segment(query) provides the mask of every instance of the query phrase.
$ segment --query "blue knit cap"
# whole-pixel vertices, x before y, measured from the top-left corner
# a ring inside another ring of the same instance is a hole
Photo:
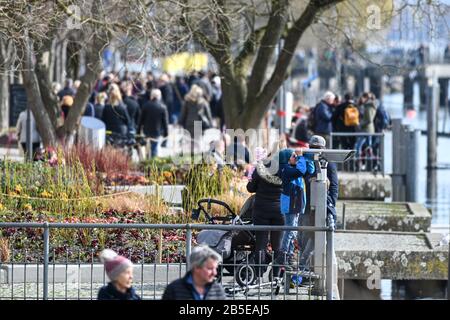
[[[284,149],[280,151],[279,152],[279,162],[280,166],[288,163],[289,160],[292,155],[292,154],[296,151],[292,149],[287,148],[289,149]]]

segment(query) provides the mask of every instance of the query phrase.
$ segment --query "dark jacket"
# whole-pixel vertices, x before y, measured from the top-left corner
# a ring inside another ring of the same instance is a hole
[[[173,88],[171,83],[167,83],[165,84],[159,88],[161,92],[162,96],[162,99],[167,108],[167,110],[170,116],[174,113],[174,99],[173,94],[174,96]]]
[[[294,130],[294,138],[299,141],[306,143],[309,142],[310,136],[308,132],[308,130],[307,119],[301,118],[299,118],[296,123]]]
[[[100,120],[102,120],[103,111],[105,107],[105,105],[101,104],[95,104],[94,107],[95,113],[95,117]]]
[[[194,286],[187,281],[192,272],[188,272],[184,277],[176,280],[169,284],[166,288],[163,294],[162,300],[194,300]],[[225,293],[221,285],[215,282],[208,285],[207,292],[203,300],[225,300],[226,298]]]
[[[83,116],[94,117],[95,115],[95,109],[93,104],[89,102],[88,102],[85,109]]]
[[[270,174],[269,169],[262,163],[258,163],[252,175],[252,180],[248,182],[247,187],[248,192],[252,193],[256,193],[253,209],[253,214],[257,214],[268,218],[281,215],[280,208],[280,196],[282,189],[282,181],[278,176]]]
[[[61,101],[64,96],[70,96],[74,97],[75,95],[75,90],[71,88],[65,87],[56,94]]]
[[[123,135],[127,135],[130,131],[132,127],[130,118],[127,111],[125,106],[122,103],[114,107],[109,104],[105,105],[102,116],[102,121],[105,122],[106,129],[115,133]]]
[[[145,91],[145,92],[139,95],[138,98],[138,103],[142,111],[143,106],[149,101],[150,101],[150,93],[149,91]]]
[[[332,115],[333,115],[331,107],[326,103],[322,101],[314,108],[315,116],[315,121],[316,123],[314,132],[317,134],[330,134],[331,131],[332,133]]]
[[[143,126],[144,135],[147,137],[157,138],[161,136],[161,135],[165,137],[168,135],[168,113],[166,107],[160,103],[156,101],[148,101],[143,107],[138,129],[140,133]]]
[[[185,101],[182,108],[181,115],[179,120],[179,124],[189,132],[192,138],[194,138],[194,121],[202,121],[201,113],[203,114],[206,121],[212,124],[212,118],[209,104],[205,99],[201,99],[197,102],[191,101]]]
[[[174,113],[179,114],[181,111],[184,100],[185,95],[188,93],[189,90],[188,85],[182,82],[176,82],[174,85],[173,91],[174,99],[173,98]]]
[[[123,100],[123,101],[126,106],[132,125],[132,126],[136,131],[139,122],[140,112],[140,107],[138,102],[134,97],[130,96],[126,96]]]
[[[141,299],[136,293],[134,288],[132,287],[128,289],[126,293],[119,292],[111,282],[104,286],[99,290],[98,295],[98,300],[141,300]]]
[[[333,119],[332,117],[333,127],[333,131],[338,132],[357,132],[358,126],[345,126],[344,119],[344,114],[345,110],[348,106],[352,104],[356,107],[356,104],[351,100],[344,102],[337,106],[333,113]]]

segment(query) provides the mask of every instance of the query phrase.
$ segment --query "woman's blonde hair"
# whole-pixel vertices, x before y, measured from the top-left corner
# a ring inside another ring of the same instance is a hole
[[[187,95],[186,93],[185,99],[186,101],[197,102],[201,99],[203,98],[203,89],[199,86],[194,84],[191,88]]]
[[[112,106],[118,105],[121,101],[122,103],[122,94],[121,94],[119,86],[116,84],[114,83],[110,85],[109,92],[109,101]]]

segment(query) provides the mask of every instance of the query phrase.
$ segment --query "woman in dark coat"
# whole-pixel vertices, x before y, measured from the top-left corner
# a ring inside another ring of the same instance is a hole
[[[250,180],[247,185],[247,190],[251,193],[256,193],[253,209],[253,221],[254,225],[275,225],[284,226],[284,217],[281,213],[280,208],[280,196],[282,189],[282,180],[273,172],[277,172],[270,166],[275,162],[275,158],[271,161],[258,162]],[[274,253],[274,260],[277,261],[281,253],[281,241],[283,234],[283,230],[277,231],[259,231],[255,232],[256,239],[255,254],[255,261],[262,264],[266,264],[265,254],[267,246],[269,242],[269,236],[271,246]],[[274,268],[273,275],[278,276],[279,268]]]
[[[111,131],[122,136],[127,136],[131,132],[133,128],[131,120],[124,104],[122,98],[119,87],[115,84],[111,84],[109,92],[109,99],[108,104],[105,105],[102,115],[102,120],[106,126],[106,130]]]

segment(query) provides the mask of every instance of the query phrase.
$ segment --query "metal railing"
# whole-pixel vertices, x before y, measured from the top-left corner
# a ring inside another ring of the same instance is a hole
[[[11,257],[8,262],[0,262],[0,299],[91,299],[96,299],[98,290],[105,285],[107,280],[104,267],[94,256],[96,250],[85,247],[84,259],[80,258],[82,254],[78,251],[78,259],[72,259],[77,254],[69,247],[63,252],[56,252],[56,248],[52,248],[50,239],[52,230],[74,229],[80,231],[85,229],[180,230],[185,231],[184,250],[178,251],[179,260],[171,263],[171,252],[167,251],[165,262],[157,261],[155,256],[151,262],[151,255],[143,249],[141,255],[128,256],[134,262],[134,288],[143,299],[160,299],[165,288],[170,282],[183,276],[189,267],[185,260],[190,254],[195,237],[194,232],[201,230],[220,230],[237,232],[274,231],[327,232],[326,250],[323,259],[325,266],[311,266],[311,258],[307,266],[299,266],[300,252],[297,253],[296,264],[289,272],[286,268],[285,261],[277,261],[272,252],[270,261],[262,264],[252,259],[251,251],[234,251],[230,258],[224,259],[219,267],[218,280],[223,286],[228,299],[333,299],[333,276],[332,269],[334,245],[334,228],[301,226],[297,227],[277,226],[186,224],[111,224],[45,223],[0,223],[0,231],[20,229],[27,230],[42,230],[42,250],[31,255],[27,248],[16,249],[11,241]],[[279,277],[273,277],[273,267],[278,267],[285,271]],[[260,272],[261,268],[265,270],[264,276],[253,279],[248,274]],[[301,284],[298,279],[307,280],[307,286]],[[65,260],[58,259],[58,254],[67,256]],[[269,278],[266,282],[265,277]]]
[[[343,163],[337,163],[338,170],[346,172],[372,172],[385,174],[385,167],[384,163],[385,159],[384,147],[385,143],[384,139],[386,134],[382,133],[350,133],[332,132],[330,135],[330,149],[352,149],[356,150],[355,157]]]

